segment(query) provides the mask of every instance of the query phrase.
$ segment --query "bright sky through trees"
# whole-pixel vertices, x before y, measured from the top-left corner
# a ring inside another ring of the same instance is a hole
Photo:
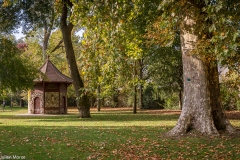
[[[26,36],[23,34],[22,33],[22,28],[23,27],[19,28],[17,32],[19,33],[14,33],[14,36],[17,38],[15,39],[20,39]],[[82,37],[84,30],[80,30],[75,34],[77,35],[81,37]]]
[[[15,32],[14,35],[16,38],[16,39],[20,39],[24,37],[24,35],[22,33],[22,27],[18,29],[16,34]]]

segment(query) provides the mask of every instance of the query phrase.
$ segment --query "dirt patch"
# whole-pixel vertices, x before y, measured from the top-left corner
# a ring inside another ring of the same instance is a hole
[[[240,111],[227,111],[226,114],[227,118],[230,119],[235,119],[240,120]]]

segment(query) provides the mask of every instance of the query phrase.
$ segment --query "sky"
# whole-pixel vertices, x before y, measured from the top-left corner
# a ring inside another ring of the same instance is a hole
[[[22,38],[26,36],[22,34],[22,27],[18,29],[18,33],[14,33],[14,37],[15,36],[17,40]],[[82,37],[84,30],[81,30],[77,32],[76,35],[80,36],[81,37]]]
[[[18,31],[18,33],[14,33],[14,36],[17,38],[15,39],[20,39],[24,37],[25,37],[22,33],[22,28],[19,28]]]

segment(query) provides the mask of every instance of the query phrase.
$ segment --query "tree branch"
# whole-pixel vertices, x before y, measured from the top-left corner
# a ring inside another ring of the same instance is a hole
[[[60,48],[62,43],[63,43],[63,40],[64,39],[60,40],[56,47],[51,51],[51,53],[55,51]]]

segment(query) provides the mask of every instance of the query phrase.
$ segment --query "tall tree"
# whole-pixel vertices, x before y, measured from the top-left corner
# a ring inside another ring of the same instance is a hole
[[[116,0],[114,1],[74,1],[74,15],[71,16],[76,20],[81,18],[81,24],[86,28],[86,32],[88,36],[91,32],[91,38],[89,38],[87,43],[85,46],[91,47],[93,52],[99,52],[99,49],[105,50],[105,54],[109,57],[114,57],[113,62],[115,62],[110,64],[111,61],[105,61],[112,66],[107,70],[112,70],[113,74],[115,74],[112,79],[115,79],[124,76],[120,72],[128,72],[133,70],[128,68],[133,66],[134,61],[140,62],[145,52],[148,52],[144,49],[146,48],[143,42],[147,24],[151,22],[152,17],[149,15],[154,15],[157,8],[153,0],[147,1],[135,1],[133,4],[132,1],[120,1]],[[139,80],[137,77],[133,78],[131,77],[132,85],[136,86],[139,85]],[[97,38],[97,43],[89,43],[89,41]],[[122,60],[125,61],[125,68],[121,68]],[[102,55],[98,55],[100,56],[96,58],[102,58]],[[87,12],[81,12],[87,9]],[[131,79],[129,78],[123,80],[123,81]],[[140,66],[143,63],[139,63]],[[104,87],[101,89],[104,90]]]
[[[58,24],[58,20],[57,18],[58,12],[56,12],[54,4],[56,2],[49,0],[28,0],[26,1],[22,1],[21,4],[22,11],[21,16],[22,20],[21,18],[23,28],[23,32],[27,34],[31,34],[30,30],[31,31],[40,31],[38,36],[40,43],[42,47],[42,61],[45,61],[47,58],[47,51],[49,39],[51,35],[52,31]]]
[[[177,136],[185,133],[194,130],[206,135],[219,134],[219,131],[222,130],[233,134],[235,130],[229,122],[226,117],[221,106],[218,74],[217,65],[217,59],[225,58],[222,55],[223,41],[226,41],[232,48],[232,54],[234,54],[237,46],[236,39],[232,39],[235,34],[239,31],[238,29],[234,31],[232,27],[240,22],[235,15],[239,10],[239,2],[235,1],[227,1],[223,0],[217,1],[202,1],[198,0],[194,1],[190,0],[170,1],[163,0],[159,7],[163,11],[162,18],[166,20],[178,19],[180,32],[183,67],[184,96],[183,109],[176,125],[172,130],[168,132],[168,136]],[[225,31],[232,31],[235,32],[228,35],[227,36]],[[214,50],[221,51],[218,53],[214,52]],[[162,21],[163,26],[167,24]],[[169,37],[163,36],[166,40]],[[220,28],[219,32],[216,28]],[[165,33],[163,29],[161,33]],[[226,36],[223,39],[223,34]]]
[[[77,106],[79,109],[79,117],[84,118],[89,118],[90,116],[90,105],[88,96],[85,90],[84,89],[84,84],[82,79],[80,76],[77,65],[73,47],[72,42],[72,31],[74,26],[73,23],[68,21],[69,15],[71,15],[71,10],[73,6],[72,2],[68,0],[63,0],[59,3],[62,9],[60,23],[61,21],[61,27],[63,39],[65,47],[66,55],[69,67],[71,72],[71,76],[73,80],[73,84],[75,92],[77,98]]]
[[[89,88],[93,91],[95,91],[100,83],[101,87],[101,97],[116,97],[111,99],[116,99],[120,87],[121,89],[125,88],[124,83],[128,80],[130,76],[129,72],[132,71],[130,64],[130,60],[132,63],[133,61],[127,53],[126,45],[129,44],[124,39],[126,36],[121,26],[122,22],[118,18],[121,16],[117,16],[118,12],[117,9],[120,5],[117,3],[108,2],[104,3],[95,1],[94,3],[90,1],[76,1],[74,4],[74,11],[73,20],[81,19],[80,23],[85,27],[84,37],[82,41],[83,51],[81,55],[80,59],[84,64],[81,68],[83,75],[84,80]],[[135,50],[130,47],[132,52]],[[86,10],[86,12],[82,11]]]

